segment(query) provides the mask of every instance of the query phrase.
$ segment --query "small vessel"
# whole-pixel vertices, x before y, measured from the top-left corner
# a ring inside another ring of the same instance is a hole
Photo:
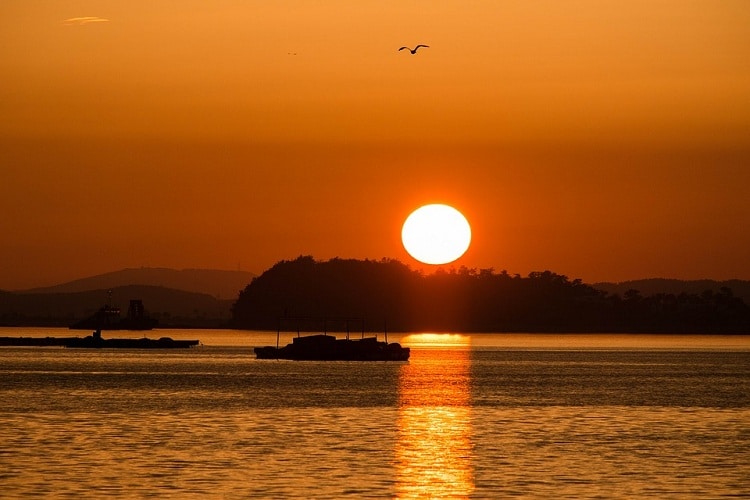
[[[280,328],[277,332],[277,345],[253,348],[257,359],[317,360],[322,361],[408,361],[410,354],[410,348],[402,346],[398,343],[387,343],[387,332],[384,341],[378,341],[377,336],[365,337],[364,330],[360,339],[351,339],[348,326],[350,320],[345,320],[347,327],[345,338],[340,339],[324,330],[324,333],[301,336],[299,330],[291,343],[283,347],[279,347]],[[325,325],[331,320],[323,320]]]

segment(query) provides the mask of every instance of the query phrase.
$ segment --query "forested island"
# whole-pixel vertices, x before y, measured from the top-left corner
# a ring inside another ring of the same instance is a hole
[[[375,260],[335,259],[317,262],[312,256],[301,256],[296,259],[279,262],[252,281],[240,294],[232,309],[232,327],[247,329],[276,330],[281,319],[295,317],[334,318],[364,318],[368,330],[458,332],[596,332],[740,334],[750,333],[750,307],[729,288],[693,293],[641,295],[637,290],[630,290],[621,295],[607,293],[575,279],[549,271],[533,272],[526,277],[485,269],[454,268],[425,275],[394,259]]]

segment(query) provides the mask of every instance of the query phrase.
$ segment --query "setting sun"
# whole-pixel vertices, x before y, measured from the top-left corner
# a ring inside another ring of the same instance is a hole
[[[469,247],[471,239],[471,229],[468,222],[461,212],[450,206],[442,204],[432,204],[423,206],[411,213],[404,223],[402,229],[402,240],[404,247],[410,255],[419,261],[428,264],[444,264],[454,261],[463,255]]]

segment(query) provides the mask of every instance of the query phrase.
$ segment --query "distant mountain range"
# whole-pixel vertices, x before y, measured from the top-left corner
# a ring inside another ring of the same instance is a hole
[[[251,272],[223,270],[195,269],[185,269],[179,270],[164,268],[143,268],[130,268],[80,279],[52,286],[15,291],[26,294],[73,293],[114,288],[132,285],[146,285],[211,295],[218,299],[236,299],[240,291],[246,287],[255,275]]]
[[[702,280],[683,280],[655,278],[651,279],[632,280],[617,283],[601,282],[592,284],[593,287],[608,293],[622,296],[629,290],[638,290],[642,296],[649,296],[662,293],[678,295],[681,293],[700,294],[707,290],[717,292],[723,287],[729,288],[735,296],[742,298],[746,303],[750,304],[750,281],[742,280],[731,280],[719,281],[706,279]]]
[[[136,268],[127,269],[84,278],[48,287],[12,291],[0,291],[0,326],[66,326],[92,314],[110,300],[125,313],[130,299],[141,299],[147,312],[159,321],[160,327],[225,327],[231,319],[231,309],[241,292],[257,276],[251,272],[201,269]],[[740,280],[715,281],[708,280],[643,279],[617,283],[605,282],[593,283],[592,287],[612,295],[624,296],[628,290],[638,290],[643,297],[659,294],[700,294],[707,290],[717,292],[724,287],[729,288],[735,296],[750,304],[750,281]]]
[[[0,290],[0,326],[68,326],[77,320],[90,316],[109,301],[125,315],[130,299],[141,299],[148,314],[159,321],[159,327],[220,327],[225,325],[230,317],[231,308],[242,289],[250,283],[255,275],[249,272],[199,269],[178,270],[161,268],[139,268],[122,270],[72,281],[54,286],[9,292]]]

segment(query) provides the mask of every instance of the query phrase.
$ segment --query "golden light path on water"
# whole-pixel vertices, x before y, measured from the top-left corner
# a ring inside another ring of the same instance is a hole
[[[398,436],[395,452],[397,471],[397,498],[467,498],[474,490],[474,478],[472,460],[470,392],[470,338],[462,335],[420,334],[407,336],[402,340],[405,344],[420,348],[412,351],[410,362],[402,367],[399,380],[399,397]],[[451,355],[446,359],[446,351],[431,350],[425,347],[444,347],[452,345]]]

